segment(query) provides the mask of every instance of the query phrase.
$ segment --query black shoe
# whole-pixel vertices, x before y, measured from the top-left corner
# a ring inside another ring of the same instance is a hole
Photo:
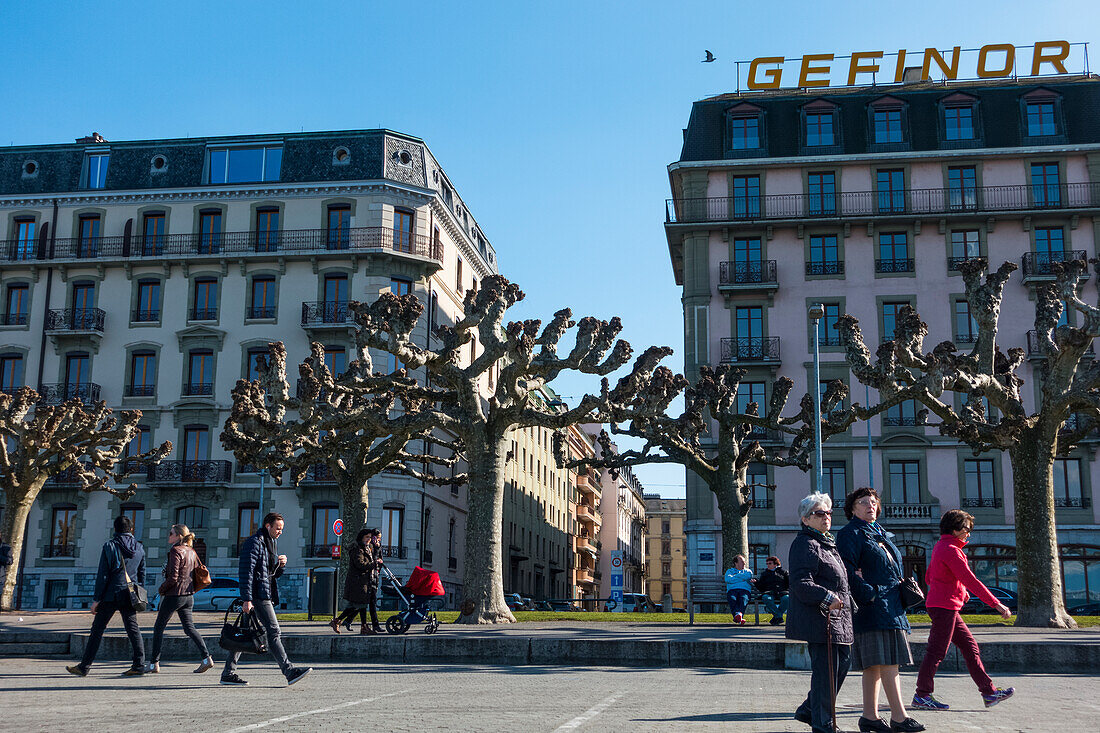
[[[885,720],[881,718],[877,718],[873,720],[860,716],[858,723],[860,733],[891,733],[891,725]]]
[[[288,686],[294,684],[299,681],[311,672],[313,668],[292,668],[286,675]]]
[[[145,674],[147,670],[146,666],[143,664],[140,666],[133,666],[129,669],[122,673],[124,677],[125,676],[132,677],[137,676],[141,676]]]
[[[249,683],[234,673],[230,674],[223,674],[220,679],[220,684],[225,685],[246,685]]]
[[[88,669],[78,664],[74,665],[68,666],[67,665],[66,670],[71,674],[82,677],[86,677],[88,673]]]
[[[891,720],[890,725],[890,731],[896,731],[910,732],[914,733],[925,730],[925,726],[907,716],[903,721],[899,722]]]
[[[796,710],[793,716],[795,720],[803,723],[807,725],[812,725],[812,719],[810,714],[801,710]]]
[[[772,625],[783,625],[785,622],[783,616],[773,616],[769,623]]]

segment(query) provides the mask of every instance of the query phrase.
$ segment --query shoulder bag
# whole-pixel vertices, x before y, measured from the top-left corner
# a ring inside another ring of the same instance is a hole
[[[925,601],[925,597],[916,578],[913,575],[908,577],[903,577],[899,585],[899,594],[902,607],[907,610],[915,607],[921,604]],[[879,540],[879,544],[887,555],[893,560],[893,554],[885,543]],[[895,567],[901,569],[895,561]]]
[[[204,565],[195,552],[196,558],[196,566],[192,572],[193,590],[197,592],[211,585],[212,581],[208,568]]]
[[[116,544],[115,550],[123,573],[125,578],[126,585],[125,590],[130,604],[134,611],[139,612],[145,611],[148,607],[148,597],[146,589],[140,584],[134,582],[129,575],[125,565],[125,561],[121,553]]]
[[[230,610],[227,610],[224,618],[223,625],[219,638],[219,643],[222,648],[231,652],[258,654],[266,653],[267,649],[265,632],[260,626],[253,613],[238,613],[234,621],[230,622],[229,618]]]

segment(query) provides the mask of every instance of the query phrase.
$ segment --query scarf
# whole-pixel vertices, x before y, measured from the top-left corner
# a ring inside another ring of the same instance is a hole
[[[830,546],[835,546],[835,540],[832,534],[828,532],[823,533],[808,525],[803,524],[803,530],[808,532],[813,537],[823,544]]]
[[[278,565],[278,556],[276,543],[274,539],[269,536],[266,528],[261,528],[262,538],[267,551],[267,568],[270,576],[274,574]]]

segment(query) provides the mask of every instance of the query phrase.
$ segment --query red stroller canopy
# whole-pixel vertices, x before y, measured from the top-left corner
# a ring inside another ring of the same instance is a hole
[[[418,566],[416,566],[404,588],[411,594],[419,596],[444,596],[445,592],[439,576],[437,572],[426,570]]]

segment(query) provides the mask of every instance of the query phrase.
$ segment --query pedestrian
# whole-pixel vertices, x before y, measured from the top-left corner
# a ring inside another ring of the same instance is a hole
[[[349,566],[343,596],[348,602],[348,606],[340,616],[333,619],[330,624],[334,632],[338,633],[342,623],[349,632],[356,614],[360,619],[360,634],[365,635],[381,633],[385,630],[379,625],[376,605],[379,571],[381,560],[373,541],[374,533],[378,530],[364,529],[357,534],[355,545],[349,556]],[[371,615],[372,623],[369,627],[366,621],[368,608]]]
[[[949,510],[940,519],[941,537],[933,549],[926,575],[928,590],[925,604],[932,623],[927,642],[925,654],[918,675],[913,707],[931,710],[948,710],[949,706],[933,697],[934,677],[951,644],[955,645],[964,658],[970,675],[978,687],[987,708],[996,705],[1014,695],[1014,688],[997,688],[984,669],[977,643],[960,615],[960,610],[970,597],[968,590],[994,609],[1006,620],[1011,618],[1011,611],[994,596],[970,569],[964,551],[974,524],[974,517],[963,510]]]
[[[832,506],[831,498],[827,494],[815,493],[803,498],[798,507],[802,529],[793,541],[789,553],[790,605],[786,628],[786,638],[807,642],[811,665],[811,678],[809,694],[793,715],[795,719],[811,726],[813,733],[834,733],[835,696],[842,686],[850,664],[850,646],[853,642],[852,621],[852,605],[846,569],[830,533]]]
[[[130,581],[143,586],[145,579],[145,551],[133,535],[133,524],[129,517],[122,515],[113,520],[114,536],[103,545],[100,555],[91,609],[94,619],[81,662],[66,668],[69,673],[82,677],[86,676],[97,654],[105,629],[116,611],[120,614],[133,651],[132,666],[122,674],[126,676],[139,676],[145,673],[143,640],[137,617],[137,612],[132,605],[129,587]]]
[[[294,684],[311,672],[313,668],[298,668],[291,664],[282,644],[275,609],[279,601],[277,580],[283,573],[287,560],[286,556],[278,554],[276,541],[283,531],[285,521],[281,514],[272,512],[265,516],[261,527],[241,545],[238,567],[239,582],[243,614],[253,614],[265,630],[268,648],[286,679],[289,686]],[[227,658],[220,682],[225,685],[244,685],[249,684],[235,673],[241,652],[231,652]]]
[[[154,629],[152,656],[148,672],[158,673],[164,631],[173,613],[177,614],[185,632],[201,653],[201,660],[194,673],[203,673],[212,668],[214,663],[202,637],[195,627],[192,616],[194,601],[194,587],[193,572],[202,564],[193,546],[195,537],[186,525],[176,524],[170,528],[168,536],[169,549],[167,561],[163,573],[164,580],[159,589],[160,603]]]
[[[727,590],[727,599],[734,622],[743,625],[745,624],[744,615],[752,589],[752,571],[746,568],[746,558],[740,554],[734,557],[733,566],[726,571],[724,577]]]
[[[766,568],[754,585],[761,594],[761,599],[764,603],[766,611],[773,615],[769,622],[772,625],[780,625],[784,623],[784,619],[789,603],[789,573],[781,567],[780,559],[775,556],[766,557]]]
[[[861,487],[847,495],[843,511],[850,522],[837,533],[836,544],[847,569],[851,591],[859,610],[853,616],[854,643],[852,649],[852,669],[862,670],[863,711],[858,723],[860,732],[889,733],[893,731],[915,732],[925,730],[924,726],[908,716],[902,699],[899,670],[901,665],[912,665],[912,657],[907,637],[911,630],[899,590],[904,577],[902,556],[888,532],[877,521],[881,512],[879,496],[874,488]],[[889,703],[891,714],[889,723],[878,715],[880,684]]]
[[[4,543],[2,534],[0,534],[0,594],[2,594],[6,583],[7,568],[13,564],[13,558],[12,549],[10,545]]]

